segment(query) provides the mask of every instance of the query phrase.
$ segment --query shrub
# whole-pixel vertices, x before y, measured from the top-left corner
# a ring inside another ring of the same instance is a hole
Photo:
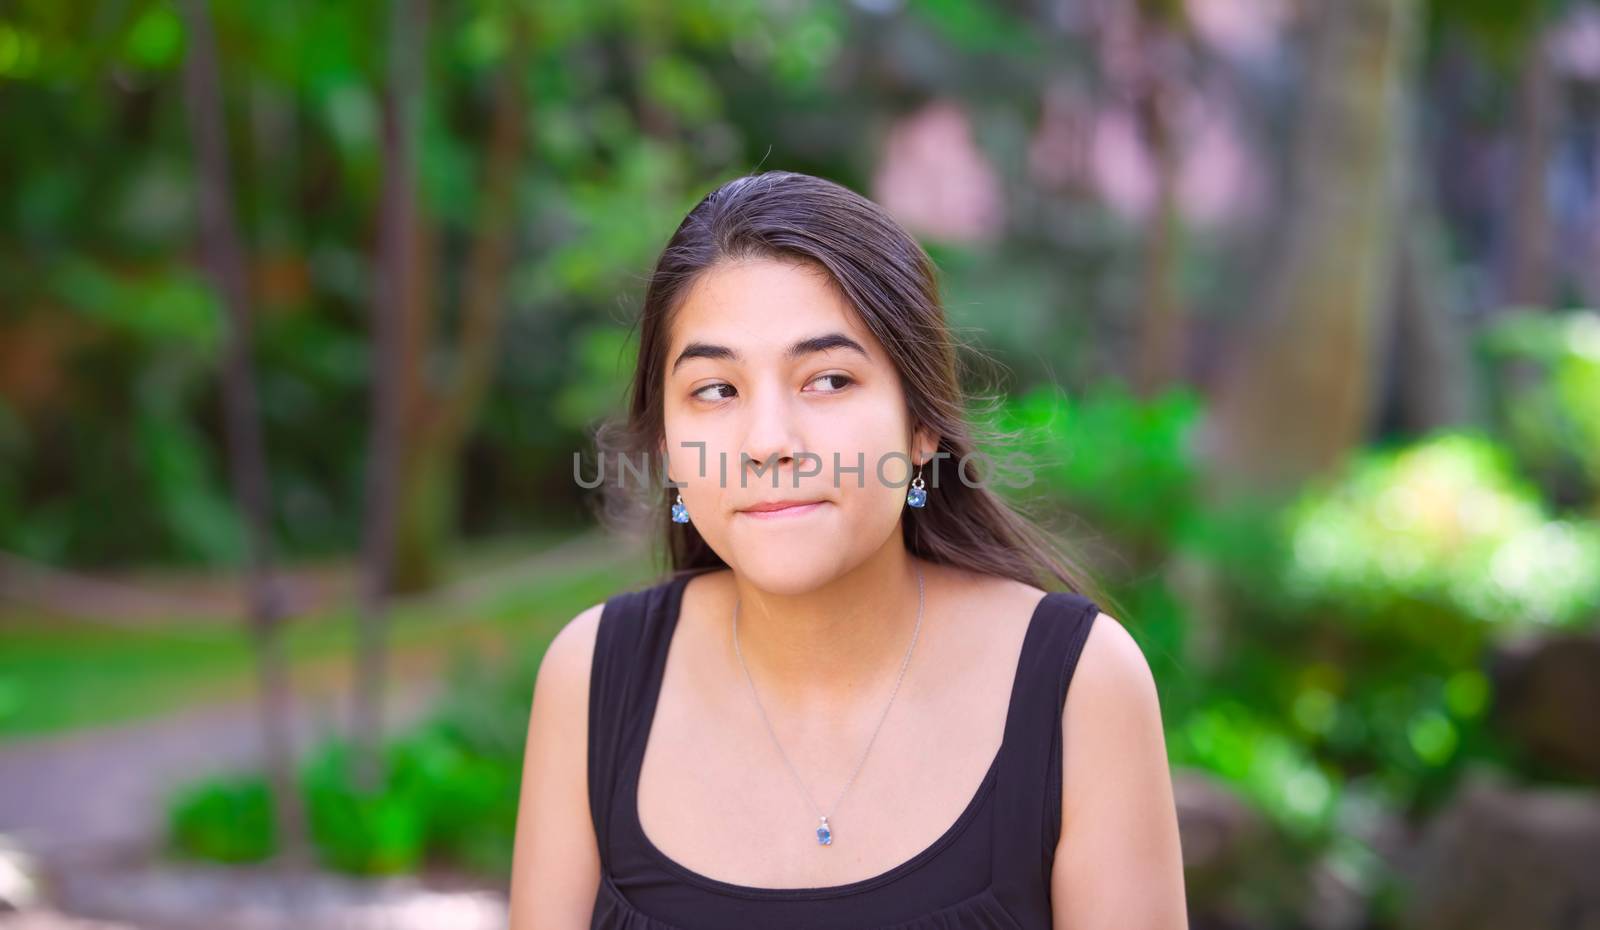
[[[427,816],[422,793],[412,785],[397,784],[392,775],[377,791],[365,792],[356,787],[352,766],[354,754],[348,744],[329,742],[312,756],[301,777],[312,839],[324,862],[340,870],[360,874],[382,874],[412,871],[421,863],[425,849]]]
[[[1523,468],[1536,477],[1558,504],[1585,505],[1600,518],[1600,311],[1553,313],[1539,309],[1507,314],[1484,333],[1481,347],[1494,375],[1492,395],[1499,426]]]
[[[359,874],[387,874],[414,871],[432,857],[490,877],[506,878],[510,873],[527,717],[541,650],[525,642],[512,649],[519,660],[491,670],[470,654],[457,659],[434,715],[397,737],[384,750],[384,782],[373,792],[359,790],[354,780],[352,747],[341,739],[328,740],[309,754],[298,781],[309,823],[310,838],[322,861],[336,870]],[[264,779],[253,776],[203,783],[176,795],[171,810],[171,844],[181,853],[224,862],[257,861],[275,852],[271,803]]]
[[[1312,489],[1288,512],[1287,545],[1291,557],[1283,583],[1299,599],[1341,603],[1362,613],[1391,617],[1404,613],[1407,603],[1423,602],[1463,620],[1492,624],[1569,624],[1589,618],[1600,606],[1600,534],[1594,524],[1550,518],[1534,488],[1514,476],[1507,453],[1482,435],[1445,433],[1397,450],[1363,454],[1333,485]]]
[[[1118,383],[1105,383],[1079,399],[1069,399],[1053,386],[1036,389],[1006,401],[995,422],[999,429],[1018,434],[1019,448],[1035,466],[1032,474],[1045,493],[1104,530],[1117,534],[1125,542],[1163,547],[1184,531],[1194,514],[1198,476],[1188,442],[1201,408],[1197,394],[1178,388],[1151,400],[1141,400]]]
[[[265,779],[257,775],[236,775],[205,781],[175,793],[170,802],[168,820],[169,845],[180,854],[229,863],[253,862],[268,859],[276,850],[277,840],[270,791]]]

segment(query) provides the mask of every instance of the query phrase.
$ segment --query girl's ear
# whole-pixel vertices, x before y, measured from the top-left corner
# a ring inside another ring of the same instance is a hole
[[[913,464],[925,464],[930,461],[937,450],[940,439],[939,434],[929,429],[920,427],[915,431],[911,457]]]

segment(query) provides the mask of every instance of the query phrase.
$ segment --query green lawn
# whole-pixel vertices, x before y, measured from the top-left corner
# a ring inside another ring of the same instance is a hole
[[[177,709],[203,700],[251,697],[255,674],[249,641],[238,622],[189,619],[135,629],[14,612],[0,615],[0,741],[125,721]],[[482,563],[499,563],[470,597],[402,602],[390,611],[390,647],[395,657],[448,660],[451,653],[488,644],[540,649],[576,612],[648,577],[646,561],[602,552],[580,564],[541,565],[538,547],[530,546],[521,569],[500,544]],[[350,663],[354,632],[353,614],[348,607],[295,619],[286,639],[297,677],[315,672],[342,675]],[[475,565],[469,555],[455,576],[469,578]]]

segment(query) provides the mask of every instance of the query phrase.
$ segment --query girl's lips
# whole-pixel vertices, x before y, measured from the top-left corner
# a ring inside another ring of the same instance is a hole
[[[810,503],[786,507],[774,510],[751,510],[739,511],[739,515],[762,520],[779,520],[790,519],[814,512],[824,505],[823,500]]]

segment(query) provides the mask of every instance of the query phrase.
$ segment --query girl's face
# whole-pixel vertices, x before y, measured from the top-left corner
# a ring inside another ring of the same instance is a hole
[[[937,436],[923,431],[913,436],[899,376],[880,343],[858,322],[853,308],[816,266],[763,259],[720,263],[702,274],[685,296],[671,327],[664,380],[665,451],[670,477],[678,483],[693,526],[724,560],[765,590],[788,594],[809,590],[857,566],[897,533],[913,465],[936,449]],[[773,500],[813,502],[811,506],[760,516],[747,509]]]

